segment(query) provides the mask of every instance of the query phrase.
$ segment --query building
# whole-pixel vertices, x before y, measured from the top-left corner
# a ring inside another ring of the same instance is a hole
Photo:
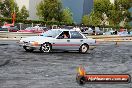
[[[29,10],[29,0],[15,0],[15,1],[19,7],[20,10],[24,4],[25,7],[26,5],[26,9]]]
[[[42,0],[15,0],[15,1],[18,5],[20,10],[24,4],[25,5],[27,10],[29,11],[29,18],[28,19],[34,20],[38,19],[37,15],[36,14],[37,10],[36,12],[36,7],[40,2]]]
[[[69,8],[73,14],[73,18],[75,23],[81,23],[82,16],[84,15],[88,15],[91,11],[93,7],[93,0],[62,0],[62,3],[64,7],[62,8]]]
[[[93,8],[93,2],[94,4],[93,0],[84,0],[83,5],[83,15],[87,15],[91,13],[91,11]]]

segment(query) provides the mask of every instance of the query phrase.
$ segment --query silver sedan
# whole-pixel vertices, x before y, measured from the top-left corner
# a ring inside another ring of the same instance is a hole
[[[19,45],[23,47],[26,51],[32,52],[33,50],[38,49],[42,52],[52,52],[54,50],[61,50],[65,51],[76,50],[82,53],[86,53],[89,49],[89,46],[95,45],[96,44],[96,40],[91,38],[87,38],[81,33],[72,29],[71,30],[67,29],[53,29],[49,30],[47,32],[43,33],[39,36],[35,36],[31,37],[23,38],[20,40]]]

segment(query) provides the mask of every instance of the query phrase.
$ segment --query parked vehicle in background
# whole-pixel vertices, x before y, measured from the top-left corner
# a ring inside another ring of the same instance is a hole
[[[62,28],[69,29],[73,29],[75,27],[73,26],[67,26],[63,25]]]
[[[132,36],[132,32],[131,30],[129,34]]]
[[[106,35],[114,35],[115,33],[115,31],[114,30],[111,30],[107,31],[103,34]]]
[[[23,32],[36,33],[40,33],[44,32],[48,30],[47,27],[42,27],[37,26],[33,27],[28,27],[24,30],[20,30],[17,32]]]
[[[13,32],[17,32],[19,29],[16,27],[2,27],[1,26],[0,31],[4,31]]]
[[[93,33],[93,29],[91,27],[87,28],[89,27],[85,27],[83,30],[85,31],[81,33],[88,35],[92,35]]]
[[[103,35],[103,31],[101,31],[99,27],[95,27],[95,29],[93,29],[93,31],[92,35]]]
[[[17,32],[19,29],[16,27],[10,27],[8,28],[9,32]]]
[[[21,46],[27,51],[31,52],[36,49],[38,49],[42,52],[51,52],[53,50],[60,50],[65,51],[76,50],[82,53],[86,53],[89,49],[89,46],[95,45],[96,44],[96,40],[91,38],[87,38],[81,33],[77,31],[70,29],[72,30],[66,29],[52,29],[50,30],[49,30],[44,33],[43,33],[39,36],[35,36],[26,38],[22,38],[19,43],[20,45]]]
[[[118,32],[119,37],[120,36],[130,36],[127,31],[128,30],[124,30],[120,32]]]

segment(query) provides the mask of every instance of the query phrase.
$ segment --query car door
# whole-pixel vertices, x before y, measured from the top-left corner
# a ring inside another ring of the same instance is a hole
[[[84,42],[83,37],[78,31],[70,31],[70,37],[71,35],[70,40],[70,45],[72,45],[68,48],[74,50],[79,50],[80,47],[83,42]]]
[[[52,45],[53,50],[54,49],[65,50],[69,50],[69,48],[68,48],[70,44],[70,37],[69,31],[63,31],[55,40],[53,44]],[[69,34],[69,37],[68,38],[64,38],[64,36],[63,36],[65,32],[68,34]]]

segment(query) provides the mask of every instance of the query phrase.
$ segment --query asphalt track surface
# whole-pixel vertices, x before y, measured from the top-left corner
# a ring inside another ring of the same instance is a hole
[[[119,74],[123,73],[124,74],[128,74],[132,75],[132,43],[121,43],[118,45],[114,45],[114,43],[111,43],[101,44],[94,49],[95,50],[91,50],[86,54],[81,54],[77,52],[56,52],[47,54],[36,51],[32,53],[25,52],[21,47],[20,48],[16,42],[17,41],[0,41],[0,88],[132,88],[132,82],[128,84],[86,84],[82,86],[76,83],[76,78],[77,68],[79,65],[83,65],[89,74],[95,74],[93,73],[100,74]]]

